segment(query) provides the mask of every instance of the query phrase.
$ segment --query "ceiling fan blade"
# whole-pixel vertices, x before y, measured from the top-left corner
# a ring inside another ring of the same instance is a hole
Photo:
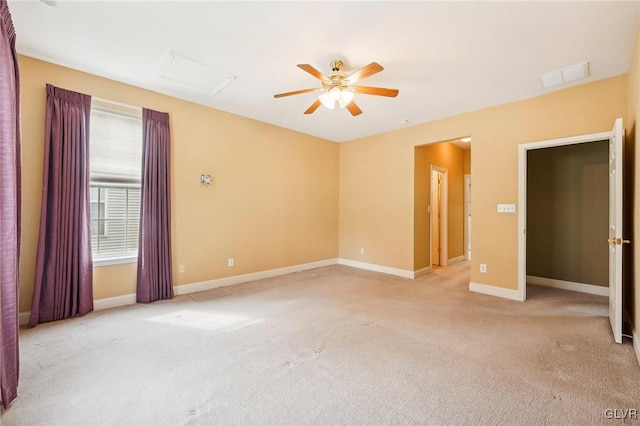
[[[350,86],[356,93],[360,93],[364,94],[381,96],[392,97],[396,97],[400,91],[396,89],[382,88],[377,87],[357,86]]]
[[[351,101],[346,107],[352,115],[352,116],[356,116],[361,114],[362,112],[362,110],[356,105],[354,101]]]
[[[313,92],[317,90],[318,89],[315,88],[311,89],[306,89],[290,92],[282,93],[274,95],[274,98],[286,97],[287,96],[295,95]]]
[[[379,64],[373,61],[372,63],[358,70],[346,77],[349,82],[349,84],[353,84],[359,81],[369,77],[385,69]]]
[[[318,79],[323,82],[329,82],[330,80],[314,67],[308,64],[298,64],[297,66],[301,69],[305,71]]]
[[[317,110],[321,104],[321,102],[320,100],[316,100],[304,113],[305,114],[311,114]]]

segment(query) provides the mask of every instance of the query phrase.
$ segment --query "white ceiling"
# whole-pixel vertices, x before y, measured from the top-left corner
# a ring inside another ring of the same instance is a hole
[[[629,67],[638,24],[638,2],[296,2],[72,1],[58,0],[58,7],[49,7],[40,1],[8,1],[16,30],[19,53],[188,100],[211,107],[338,142],[402,128],[401,119],[409,120],[409,126],[498,104],[541,95],[562,88],[626,73]],[[355,100],[364,113],[354,118],[345,110],[336,122],[334,112],[322,107],[310,116],[302,113],[316,99],[313,93],[274,99],[273,94],[319,86],[319,81],[295,66],[306,62],[328,75],[328,61],[342,58],[347,73],[376,60],[386,69],[364,81],[363,85],[397,88],[400,92],[396,99],[357,94]],[[159,76],[170,51],[212,66],[219,71],[238,77],[216,95],[207,94]],[[589,60],[591,78],[544,90],[538,75]]]

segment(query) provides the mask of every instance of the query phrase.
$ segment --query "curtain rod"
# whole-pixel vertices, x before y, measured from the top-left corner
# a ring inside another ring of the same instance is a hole
[[[142,108],[141,106],[136,106],[123,103],[94,96],[91,98],[97,101],[118,106],[128,108],[139,110],[143,109]]]

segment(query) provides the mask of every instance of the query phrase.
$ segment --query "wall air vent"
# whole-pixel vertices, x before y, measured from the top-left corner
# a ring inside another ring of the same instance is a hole
[[[589,76],[589,65],[588,61],[583,63],[579,64],[541,75],[539,77],[544,87],[546,88],[578,80],[583,79]]]
[[[169,52],[168,59],[165,63],[160,75],[166,79],[189,87],[205,93],[215,95],[232,82],[236,78],[199,61],[193,60],[174,52]]]

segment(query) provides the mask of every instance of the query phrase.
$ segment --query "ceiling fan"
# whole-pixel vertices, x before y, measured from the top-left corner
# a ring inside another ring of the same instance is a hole
[[[324,75],[311,65],[307,64],[297,64],[298,67],[320,80],[322,84],[322,88],[312,88],[277,94],[273,98],[277,98],[313,92],[321,92],[318,98],[303,114],[312,114],[321,104],[331,109],[347,108],[352,115],[356,116],[362,113],[362,110],[357,106],[353,100],[354,93],[390,97],[396,97],[400,91],[396,89],[362,86],[355,86],[356,83],[377,73],[384,69],[382,66],[374,62],[348,75],[340,72],[343,62],[339,60],[334,60],[329,63],[332,73],[328,76]]]

